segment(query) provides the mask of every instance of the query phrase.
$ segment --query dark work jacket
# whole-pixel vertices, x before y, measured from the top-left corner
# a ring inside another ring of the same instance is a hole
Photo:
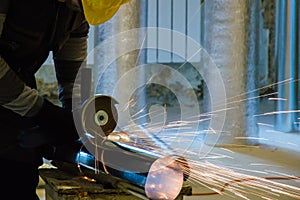
[[[18,76],[24,83],[32,88],[36,87],[34,75],[48,57],[50,51],[52,51],[54,59],[57,76],[64,71],[59,68],[64,65],[72,66],[74,69],[67,81],[72,82],[76,77],[77,72],[82,62],[63,60],[55,60],[56,53],[60,51],[64,44],[71,38],[78,38],[87,37],[89,26],[84,17],[83,13],[71,9],[64,3],[53,0],[10,0],[0,40],[0,51],[1,55],[9,66]],[[0,106],[0,129],[1,133],[0,152],[0,158],[4,158],[33,163],[41,164],[41,158],[38,154],[35,149],[22,149],[18,147],[17,140],[18,135],[21,129],[33,126],[35,124],[30,119],[21,116],[4,107]]]

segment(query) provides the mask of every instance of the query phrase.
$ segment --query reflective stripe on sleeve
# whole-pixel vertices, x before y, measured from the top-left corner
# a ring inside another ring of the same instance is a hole
[[[16,113],[20,114],[22,116],[32,116],[36,114],[40,109],[42,105],[43,101],[42,97],[38,95],[38,91],[27,86],[24,83],[7,64],[4,59],[0,55],[0,105],[6,108],[11,110]]]
[[[2,105],[10,102],[17,98],[23,90],[24,88],[24,82],[18,78],[18,77],[13,70],[10,69],[10,68],[2,57],[0,55],[0,104]]]
[[[24,89],[18,97],[12,101],[6,104],[2,105],[2,106],[15,112],[16,113],[20,114],[21,116],[25,116],[29,117],[33,116],[37,114],[41,108],[43,103],[43,99],[42,97],[38,95],[38,91],[34,89],[32,89],[27,86],[25,86]]]

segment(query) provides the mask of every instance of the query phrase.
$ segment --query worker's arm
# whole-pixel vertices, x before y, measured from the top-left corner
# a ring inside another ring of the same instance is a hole
[[[36,122],[37,127],[27,128],[23,130],[20,126],[22,135],[21,133],[19,140],[20,140],[20,145],[30,148],[46,144],[56,144],[59,142],[63,143],[69,141],[77,140],[78,136],[74,123],[72,113],[55,105],[48,101],[38,94],[38,91],[26,85],[10,67],[0,53],[0,105],[26,118]],[[4,22],[6,17],[5,13],[0,14],[0,37],[2,32]]]
[[[78,74],[80,67],[85,65],[87,54],[87,37],[89,29],[89,25],[87,23],[83,23],[79,28],[72,32],[71,36],[60,50],[54,53],[54,59],[56,74],[59,86],[59,98],[62,103],[64,108],[71,109],[72,107],[72,100],[76,101],[76,102],[80,101],[80,83],[76,79],[76,83],[75,80]]]
[[[37,90],[31,88],[27,86],[24,83],[10,67],[4,59],[0,53],[0,105],[15,112],[22,116],[28,116],[28,117],[36,115],[41,108],[43,103],[42,97],[38,94]],[[0,36],[1,36],[3,25],[6,15],[5,13],[0,13]]]
[[[80,98],[79,90],[80,86],[79,83],[74,83],[78,72],[81,66],[85,61],[87,54],[87,44],[88,24],[84,22],[79,28],[72,32],[71,36],[58,51],[53,51],[53,56],[59,88],[59,98],[63,105],[65,111],[69,111],[72,110],[72,100]],[[47,121],[40,122],[41,125],[47,129],[34,129],[26,132],[23,136],[20,144],[25,147],[33,147],[45,144],[59,145],[67,142],[76,140],[78,137],[72,114],[67,116],[59,112],[51,112],[58,110],[46,101],[45,101],[41,111],[37,117],[40,118],[47,118],[52,123],[47,123]],[[42,130],[44,134],[43,137],[39,137],[39,141],[35,140]],[[55,126],[60,127],[59,130],[52,131]]]

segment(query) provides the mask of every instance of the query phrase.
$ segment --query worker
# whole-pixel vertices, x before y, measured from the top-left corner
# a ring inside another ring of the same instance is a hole
[[[87,38],[90,25],[98,25],[108,20],[114,15],[121,5],[130,0],[29,0],[25,1],[15,0],[0,0],[0,115],[0,129],[1,133],[0,148],[0,186],[0,199],[33,200],[39,199],[36,190],[39,180],[38,167],[43,164],[43,146],[53,146],[75,141],[79,139],[78,133],[75,127],[72,112],[72,91],[75,86],[74,81],[80,67],[84,62],[87,55]],[[40,95],[36,89],[35,74],[45,61],[51,51],[52,52],[59,89],[59,96],[62,106],[56,105]]]

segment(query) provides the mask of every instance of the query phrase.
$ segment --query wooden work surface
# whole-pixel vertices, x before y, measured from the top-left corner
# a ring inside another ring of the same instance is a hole
[[[143,190],[135,187],[125,182],[118,181],[117,187],[114,187],[110,184],[106,184],[100,183],[93,179],[83,176],[79,175],[75,175],[59,169],[52,168],[50,169],[40,169],[40,176],[45,183],[46,200],[111,200],[136,200],[147,199],[143,193]],[[190,195],[192,191],[191,186],[185,184],[176,200],[182,200],[184,195]],[[114,177],[104,176],[108,183],[116,182],[116,180],[107,180]]]

